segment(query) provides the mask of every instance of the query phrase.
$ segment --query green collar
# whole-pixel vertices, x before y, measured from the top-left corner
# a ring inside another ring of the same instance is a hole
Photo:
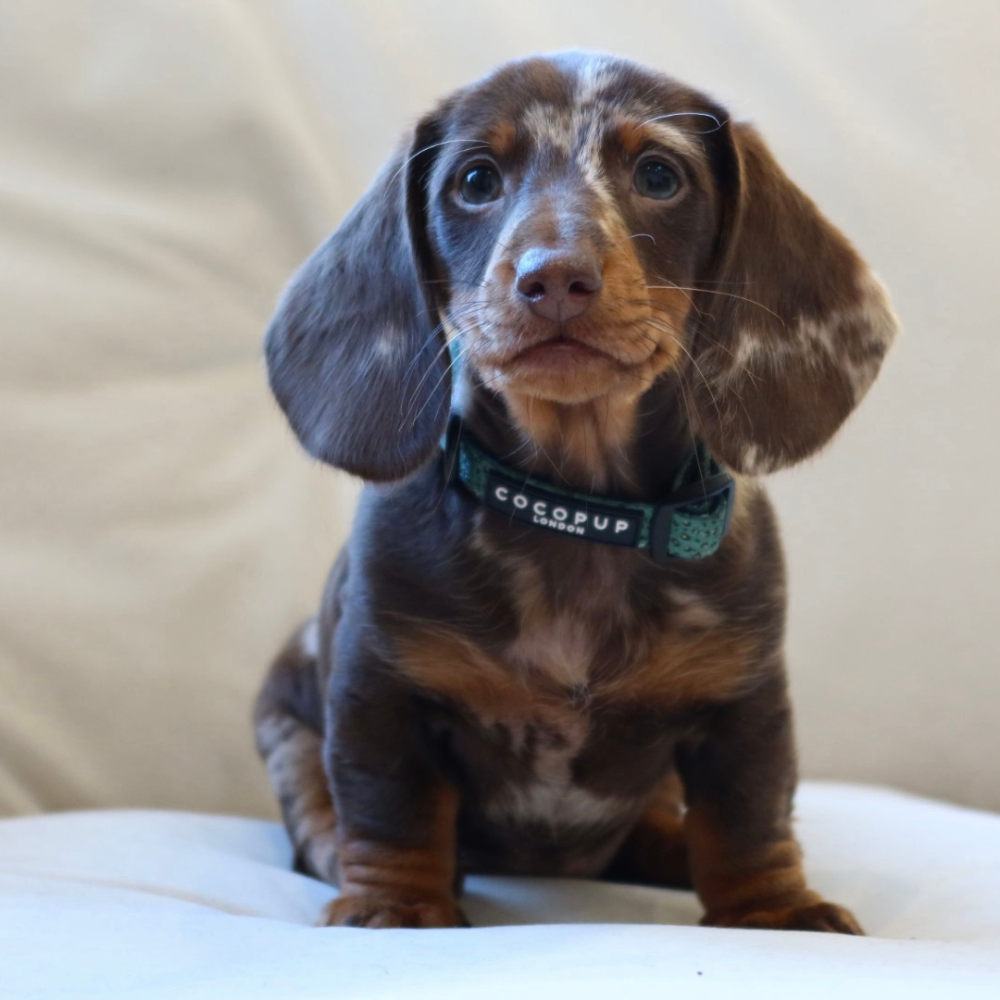
[[[670,559],[701,559],[715,554],[730,526],[735,496],[735,483],[699,442],[676,476],[670,494],[651,504],[618,500],[563,490],[543,480],[527,477],[489,454],[463,427],[461,418],[453,413],[444,443],[446,477],[450,486],[460,486],[486,506],[537,527],[587,541],[647,550],[652,559],[660,564]]]

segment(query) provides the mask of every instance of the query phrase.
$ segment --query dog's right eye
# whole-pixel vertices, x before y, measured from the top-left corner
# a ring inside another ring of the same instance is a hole
[[[497,169],[489,164],[479,164],[467,169],[461,179],[459,186],[459,194],[463,201],[473,205],[482,205],[496,200],[502,195],[502,179]]]

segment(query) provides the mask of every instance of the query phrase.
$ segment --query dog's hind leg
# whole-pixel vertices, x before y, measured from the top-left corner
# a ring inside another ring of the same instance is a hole
[[[255,706],[254,719],[257,747],[266,764],[271,785],[280,803],[285,824],[294,847],[296,869],[334,884],[336,876],[335,828],[336,818],[328,781],[322,761],[323,702],[318,670],[318,627],[316,619],[310,619],[296,631],[274,661]]]
[[[611,880],[687,889],[692,887],[684,828],[683,788],[677,775],[674,771],[663,783],[649,808],[640,818],[601,877]]]

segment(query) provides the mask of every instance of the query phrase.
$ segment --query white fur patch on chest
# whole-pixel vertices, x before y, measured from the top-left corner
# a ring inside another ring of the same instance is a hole
[[[590,731],[590,722],[585,714],[568,710],[558,718],[526,724],[511,735],[519,751],[532,753],[532,778],[525,782],[507,785],[486,803],[485,814],[495,822],[520,825],[542,825],[551,829],[603,825],[614,821],[633,805],[631,800],[613,796],[599,796],[573,783],[572,763],[584,746]]]
[[[522,785],[510,785],[488,802],[485,810],[488,817],[495,822],[514,823],[518,825],[543,825],[551,829],[598,826],[608,824],[625,815],[633,808],[634,802],[630,799],[613,796],[599,796],[577,785],[536,781]]]
[[[508,651],[507,656],[519,672],[528,672],[542,675],[557,685],[570,689],[584,687],[588,682],[593,659],[594,639],[586,623],[573,615],[563,613],[549,618],[541,617],[523,622],[521,632]]]

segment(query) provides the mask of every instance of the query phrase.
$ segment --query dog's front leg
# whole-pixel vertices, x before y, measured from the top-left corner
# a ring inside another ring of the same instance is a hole
[[[413,695],[394,678],[391,668],[365,653],[339,647],[327,718],[326,761],[336,807],[339,897],[330,903],[324,914],[325,924],[362,927],[452,927],[467,924],[455,901],[457,792],[436,770],[422,736]]]
[[[826,931],[853,934],[864,933],[848,910],[826,901],[806,887],[799,847],[791,831],[791,808],[796,779],[795,757],[785,680],[782,673],[739,702],[718,709],[705,729],[678,748],[678,761],[688,807],[684,822],[692,882],[707,912],[701,923],[714,926]]]

